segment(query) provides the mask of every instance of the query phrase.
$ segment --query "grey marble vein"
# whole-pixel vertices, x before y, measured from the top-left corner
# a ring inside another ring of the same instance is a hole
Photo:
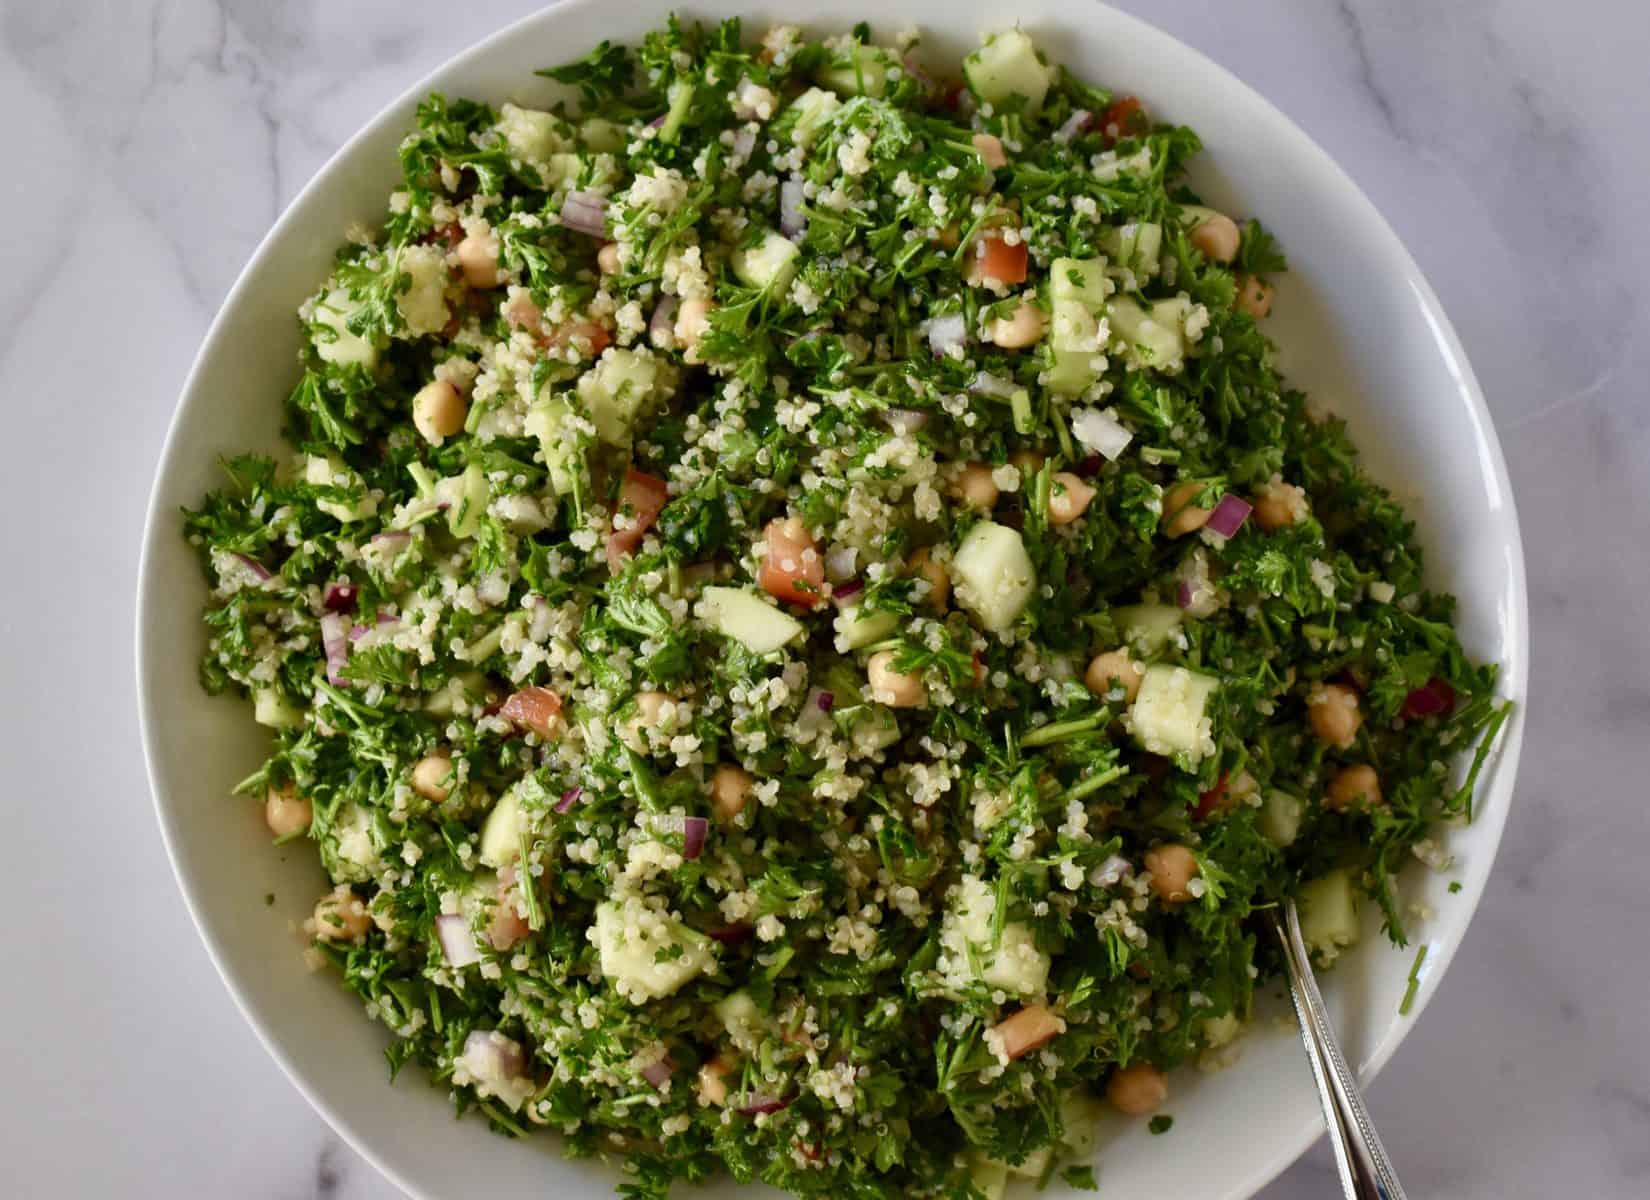
[[[534,6],[532,1],[0,0],[0,109],[9,117],[0,202],[0,409],[24,447],[0,474],[0,680],[0,778],[11,783],[0,873],[11,890],[0,1072],[8,1082],[0,1138],[8,1194],[71,1197],[158,1194],[368,1200],[396,1193],[305,1105],[242,1024],[195,939],[154,836],[133,722],[129,615],[143,496],[178,385],[210,316],[269,223],[335,147],[420,74]],[[1460,1199],[1650,1195],[1650,1039],[1644,1032],[1650,894],[1642,865],[1650,822],[1641,784],[1650,768],[1650,410],[1643,381],[1650,376],[1650,74],[1650,6],[1635,0],[1246,0],[1124,0],[1123,4],[1236,71],[1291,115],[1351,172],[1398,230],[1442,296],[1483,383],[1503,439],[1525,529],[1534,637],[1528,746],[1502,858],[1476,922],[1436,1000],[1369,1095],[1412,1194]],[[1320,1145],[1266,1192],[1267,1200],[1333,1195],[1333,1163]],[[66,952],[93,938],[99,953]]]

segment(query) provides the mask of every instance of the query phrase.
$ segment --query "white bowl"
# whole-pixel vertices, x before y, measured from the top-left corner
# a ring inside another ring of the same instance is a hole
[[[304,844],[272,851],[255,804],[229,798],[230,787],[263,760],[266,740],[241,703],[205,697],[196,680],[204,589],[193,553],[179,535],[178,511],[220,482],[219,455],[277,446],[282,400],[295,378],[295,308],[325,274],[335,246],[351,221],[377,222],[397,176],[395,147],[425,92],[544,103],[553,87],[531,72],[582,54],[602,38],[634,42],[675,7],[666,0],[571,0],[516,24],[456,58],[394,103],[342,149],[283,214],[230,293],[187,380],[160,462],[144,543],[137,624],[140,709],[157,813],[181,888],[220,974],[273,1056],[344,1138],[408,1192],[423,1197],[609,1197],[619,1176],[601,1164],[565,1164],[551,1136],[511,1144],[489,1134],[478,1120],[454,1121],[445,1095],[411,1069],[392,1088],[385,1080],[382,1034],[330,975],[306,972],[293,929],[322,889],[322,873]],[[1474,376],[1433,292],[1386,222],[1325,153],[1261,97],[1208,60],[1141,22],[1097,4],[1024,0],[1011,11],[1049,54],[1086,77],[1141,96],[1156,116],[1193,125],[1208,146],[1193,175],[1208,200],[1232,213],[1259,215],[1280,238],[1291,261],[1269,326],[1292,382],[1348,419],[1374,473],[1398,491],[1418,518],[1435,585],[1459,596],[1461,637],[1474,656],[1501,662],[1503,694],[1523,700],[1528,652],[1525,583],[1516,515],[1501,452]],[[1107,1194],[1202,1199],[1248,1197],[1295,1159],[1322,1130],[1309,1072],[1289,1027],[1260,1020],[1234,1069],[1175,1081],[1173,1134],[1151,1139],[1138,1122],[1109,1122],[1099,1170]],[[1409,1017],[1397,1013],[1414,953],[1392,950],[1374,929],[1326,982],[1348,1055],[1368,1076],[1387,1060],[1435,990],[1480,898],[1506,818],[1523,723],[1516,713],[1482,779],[1476,823],[1446,836],[1462,891],[1446,894],[1446,876],[1417,869],[1402,881],[1406,894],[1437,911],[1416,933],[1431,948]],[[741,12],[751,33],[783,17],[833,31],[870,16],[881,36],[920,26],[929,60],[953,62],[1008,17],[994,0],[887,0],[801,4],[709,1],[690,10],[707,20]],[[710,1196],[752,1195],[724,1182]]]

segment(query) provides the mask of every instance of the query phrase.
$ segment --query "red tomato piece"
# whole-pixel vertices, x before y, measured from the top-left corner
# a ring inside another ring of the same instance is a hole
[[[499,714],[517,726],[530,730],[547,739],[553,736],[559,721],[562,702],[559,696],[549,689],[537,686],[530,686],[514,692],[500,708]]]
[[[824,563],[807,528],[799,518],[775,518],[765,529],[767,550],[758,579],[762,588],[780,600],[810,608],[823,601]]]
[[[1024,241],[1019,241],[1011,245],[1000,236],[988,236],[976,242],[970,267],[970,278],[983,282],[990,281],[1005,285],[1022,284],[1027,277],[1028,249]]]
[[[1227,808],[1228,773],[1222,773],[1213,787],[1201,793],[1193,809],[1193,817],[1198,820],[1204,820],[1214,814]]]
[[[609,568],[616,573],[622,559],[636,549],[666,503],[668,496],[666,481],[630,467],[627,472],[620,491],[618,513],[625,521],[625,528],[616,528],[609,534],[606,545],[606,554]]]
[[[1099,125],[1101,133],[1111,142],[1143,134],[1148,130],[1149,122],[1138,98],[1126,95],[1116,100],[1103,112]]]

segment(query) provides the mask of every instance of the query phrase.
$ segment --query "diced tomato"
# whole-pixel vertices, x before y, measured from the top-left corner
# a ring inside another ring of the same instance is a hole
[[[1407,720],[1449,712],[1454,707],[1456,696],[1450,684],[1441,678],[1433,677],[1424,685],[1408,693],[1399,714]]]
[[[1201,793],[1193,809],[1193,817],[1198,820],[1204,820],[1218,812],[1227,809],[1228,773],[1222,773],[1213,787]]]
[[[625,528],[616,528],[609,534],[606,545],[606,556],[610,570],[616,573],[623,558],[639,546],[647,530],[651,528],[668,498],[667,484],[664,480],[629,467],[620,491],[618,513],[625,523]]]
[[[987,236],[976,242],[970,259],[968,271],[970,282],[994,282],[1004,285],[1022,284],[1027,279],[1028,249],[1024,240],[1011,244],[999,236]]]
[[[582,357],[596,358],[612,342],[611,335],[605,327],[594,322],[580,320],[565,323],[551,332],[545,340],[549,348],[559,350],[571,345],[580,350]]]
[[[1002,1053],[1012,1060],[1040,1047],[1065,1031],[1066,1025],[1063,1019],[1042,1004],[1034,1003],[1022,1008],[993,1027],[992,1031],[1000,1038]]]
[[[559,696],[549,689],[530,685],[511,694],[499,710],[500,715],[517,726],[533,731],[546,740],[553,736],[558,725],[562,702]]]
[[[987,671],[982,654],[978,651],[974,651],[972,655],[972,671],[975,687],[983,686],[987,679]]]
[[[936,106],[942,110],[955,112],[959,107],[966,90],[966,83],[960,79],[942,81],[939,87],[939,98]]]
[[[525,330],[540,338],[544,337],[544,330],[541,311],[526,292],[519,292],[505,305],[503,315],[508,324]]]
[[[506,867],[498,876],[495,897],[496,901],[487,930],[488,940],[495,950],[501,952],[507,951],[530,935],[531,928],[527,920],[519,914],[517,906],[517,875],[514,867]]]
[[[775,518],[765,529],[767,551],[759,575],[760,586],[778,599],[809,608],[823,601],[824,563],[807,528],[799,518]]]
[[[1129,137],[1144,134],[1149,129],[1149,123],[1138,97],[1126,96],[1116,100],[1102,113],[1099,130],[1108,141],[1113,142]]]

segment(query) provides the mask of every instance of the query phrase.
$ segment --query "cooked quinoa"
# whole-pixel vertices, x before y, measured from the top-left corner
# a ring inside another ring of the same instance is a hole
[[[569,1154],[616,1159],[625,1196],[656,1197],[722,1170],[803,1196],[999,1197],[1010,1174],[1092,1184],[1095,1125],[1161,1108],[1177,1064],[1229,1059],[1258,987],[1279,968],[1253,910],[1295,895],[1323,964],[1358,937],[1360,900],[1404,943],[1398,870],[1413,857],[1447,871],[1436,823],[1470,817],[1473,778],[1507,710],[1453,633],[1451,598],[1426,591],[1411,522],[1357,467],[1345,431],[1277,377],[1262,326],[1284,258],[1262,227],[1200,206],[1184,175],[1198,137],[1046,61],[1018,30],[995,35],[953,73],[917,63],[914,34],[882,46],[863,28],[818,42],[784,26],[747,46],[738,23],[690,29],[673,21],[632,49],[609,45],[548,74],[580,98],[544,110],[430,96],[399,152],[405,176],[379,229],[353,231],[301,316],[300,380],[286,401],[289,453],[227,460],[228,483],[184,518],[210,583],[203,685],[247,698],[273,738],[268,762],[238,790],[259,799],[275,836],[313,844],[329,882],[308,927],[316,953],[392,1032],[391,1070],[412,1064],[503,1133],[560,1132]]]

